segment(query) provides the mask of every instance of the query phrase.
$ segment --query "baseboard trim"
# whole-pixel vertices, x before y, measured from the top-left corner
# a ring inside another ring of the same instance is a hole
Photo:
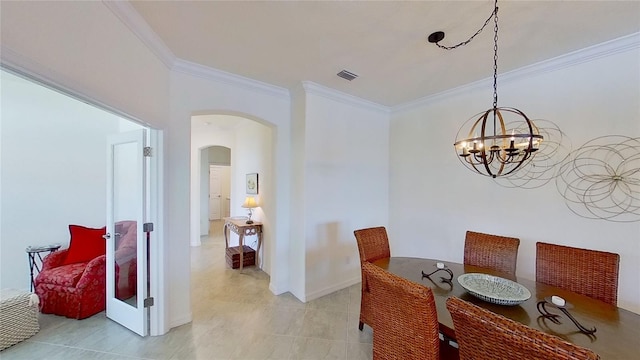
[[[269,289],[275,296],[280,295],[287,292],[286,287],[281,285],[277,285],[272,281],[270,281],[269,285]]]
[[[361,281],[360,276],[356,276],[358,277],[351,278],[326,288],[322,289],[312,292],[306,294],[305,298],[305,302],[311,301],[345,288],[349,287],[358,283]]]
[[[169,322],[169,329],[171,329],[191,322],[193,318],[191,312],[189,312],[185,314],[176,318],[171,319]]]

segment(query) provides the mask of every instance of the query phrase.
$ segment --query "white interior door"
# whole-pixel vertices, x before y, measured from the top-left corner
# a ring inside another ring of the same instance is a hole
[[[217,220],[221,218],[221,207],[222,201],[221,191],[222,185],[221,187],[222,172],[220,166],[210,166],[209,175],[209,220]]]
[[[146,220],[147,188],[147,170],[150,162],[144,155],[146,136],[145,129],[111,135],[108,139],[107,200],[107,246],[106,259],[107,265],[106,316],[142,336],[148,335],[147,311],[144,306],[144,301],[147,297],[147,241],[143,226]]]

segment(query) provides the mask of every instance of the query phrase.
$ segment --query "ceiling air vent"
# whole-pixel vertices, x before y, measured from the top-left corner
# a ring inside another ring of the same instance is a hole
[[[338,76],[349,81],[350,81],[358,77],[358,75],[346,70],[342,70],[336,75]]]

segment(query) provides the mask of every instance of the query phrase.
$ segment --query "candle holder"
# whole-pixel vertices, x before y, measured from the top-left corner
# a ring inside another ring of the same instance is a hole
[[[423,273],[423,278],[425,277],[436,287],[431,289],[435,291],[435,288],[448,292],[451,292],[453,289],[453,285],[452,281],[446,278],[442,277],[440,277],[440,281],[434,281],[431,277],[425,276],[427,275]]]
[[[561,323],[559,319],[561,316],[557,314],[550,313],[545,306],[549,305],[556,308],[565,314],[576,326],[581,332],[587,335],[593,335],[597,330],[594,326],[591,330],[587,328],[581,324],[572,316],[568,310],[571,306],[571,304],[563,301],[559,304],[552,301],[552,298],[548,297],[542,300],[537,303],[537,308],[544,318],[548,319],[554,323],[559,324]]]
[[[449,277],[447,278],[440,276],[441,282],[449,283],[452,287],[453,273],[449,268],[448,269],[444,263],[436,263],[437,269],[432,272],[428,274],[426,274],[423,270],[422,273],[422,278],[426,277],[430,279],[432,282],[431,276],[439,271],[443,271],[448,273]]]

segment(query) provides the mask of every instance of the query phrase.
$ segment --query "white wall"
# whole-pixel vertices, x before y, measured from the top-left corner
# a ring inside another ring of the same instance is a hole
[[[490,179],[470,172],[457,159],[452,145],[459,126],[474,114],[491,107],[491,86],[488,81],[486,87],[471,87],[437,97],[393,115],[390,136],[391,159],[390,202],[391,251],[394,256],[414,256],[462,262],[465,231],[472,230],[521,238],[517,274],[526,278],[535,279],[535,242],[540,241],[620,253],[619,306],[640,313],[640,223],[618,223],[580,218],[569,211],[553,182],[539,189],[510,189],[499,186]],[[640,51],[637,45],[610,52],[601,57],[568,57],[569,64],[522,76],[512,76],[510,81],[498,81],[499,105],[517,107],[533,119],[539,118],[553,121],[569,136],[576,147],[593,138],[605,135],[621,134],[636,137],[640,135]]]
[[[305,268],[306,258],[305,251],[306,247],[305,240],[305,224],[306,218],[305,211],[306,207],[304,202],[299,199],[304,199],[305,179],[304,175],[305,162],[305,135],[306,99],[306,93],[301,83],[291,94],[291,110],[292,114],[291,123],[291,153],[290,157],[292,174],[297,174],[297,176],[292,176],[291,183],[291,191],[290,208],[291,214],[295,214],[295,220],[290,222],[290,235],[289,248],[287,249],[286,258],[291,270],[290,275],[291,293],[299,299],[303,300],[306,299],[305,288]]]
[[[200,210],[199,218],[200,222],[200,230],[196,233],[202,236],[207,235],[209,227],[209,203],[208,199],[209,191],[209,151],[205,148],[199,150],[200,166],[199,172]]]
[[[231,204],[231,172],[232,168],[229,164],[228,166],[218,166],[221,172],[222,176],[221,193],[222,203],[221,208],[222,206],[222,217],[231,217],[230,210]]]
[[[77,224],[89,227],[101,227],[105,225],[106,213],[106,152],[108,135],[118,132],[123,119],[8,73],[0,71],[2,134],[1,142],[2,186],[0,193],[0,204],[2,211],[0,241],[1,256],[0,269],[0,287],[7,288],[29,289],[29,270],[25,248],[30,245],[62,244],[63,249],[70,243],[68,224]]]
[[[253,121],[242,122],[235,132],[235,141],[236,145],[231,154],[231,161],[233,165],[231,173],[231,193],[230,216],[247,216],[247,209],[240,207],[247,196],[253,196],[260,207],[253,209],[252,219],[264,223],[263,227],[268,228],[274,221],[274,215],[264,211],[271,204],[277,202],[273,190],[275,178],[272,168],[272,154],[273,148],[272,129]],[[264,235],[263,239],[260,263],[264,272],[271,274],[273,260],[277,263],[279,259],[274,259],[270,256],[273,248],[274,239]],[[250,173],[258,173],[259,191],[257,195],[246,194],[246,175]],[[244,244],[257,249],[256,237],[245,237]],[[238,237],[231,233],[230,242],[233,246],[238,244]]]
[[[306,83],[306,115],[304,121],[304,198],[298,199],[304,206],[305,263],[306,300],[310,300],[353,284],[360,280],[360,262],[353,231],[358,228],[387,225],[389,202],[388,194],[389,160],[389,115],[385,108],[356,99],[338,95],[314,84]]]
[[[230,205],[230,211],[232,216],[243,216],[247,215],[247,209],[240,207],[247,196],[253,196],[259,205],[253,212],[253,219],[259,221],[265,220],[265,215],[262,206],[274,201],[273,195],[270,190],[273,186],[273,175],[271,167],[272,161],[272,147],[271,132],[270,128],[255,122],[245,122],[238,127],[234,133],[236,146],[232,152],[231,161],[234,166],[231,176],[231,197],[233,201]],[[259,186],[257,195],[247,194],[246,189],[246,175],[250,173],[258,173],[258,182]]]

